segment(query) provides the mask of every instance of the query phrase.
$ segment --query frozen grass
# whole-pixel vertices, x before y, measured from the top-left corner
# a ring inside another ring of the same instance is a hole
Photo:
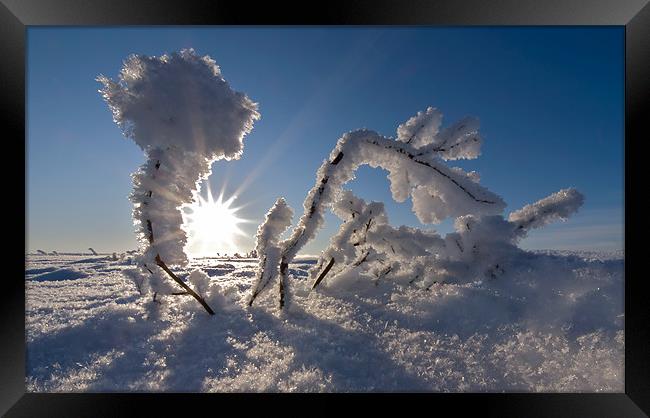
[[[161,305],[139,295],[133,283],[120,273],[131,266],[128,259],[115,261],[108,257],[28,255],[26,265],[27,388],[33,392],[172,391],[176,392],[229,391],[444,391],[499,392],[503,391],[616,392],[624,391],[623,280],[623,255],[538,252],[529,254],[498,279],[459,285],[437,283],[428,290],[414,285],[400,285],[386,280],[375,285],[366,281],[326,282],[310,293],[306,273],[315,260],[302,257],[290,266],[290,305],[282,314],[277,307],[277,282],[249,308],[245,306],[258,260],[199,259],[179,274],[183,277],[191,268],[202,267],[218,288],[208,301],[217,313],[211,317],[192,298],[185,296],[163,296]]]

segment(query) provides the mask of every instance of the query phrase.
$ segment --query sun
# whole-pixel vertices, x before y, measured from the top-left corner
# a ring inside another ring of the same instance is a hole
[[[236,243],[237,236],[247,237],[249,236],[240,229],[239,225],[250,221],[237,216],[237,212],[242,208],[232,206],[236,198],[235,194],[224,201],[223,192],[214,200],[208,184],[207,191],[207,199],[199,195],[195,202],[182,208],[184,227],[188,238],[185,251],[191,258],[222,255],[226,253],[230,254],[240,251]]]

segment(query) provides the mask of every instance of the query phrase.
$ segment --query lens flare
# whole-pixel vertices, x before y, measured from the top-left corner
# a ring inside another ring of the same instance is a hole
[[[226,253],[231,254],[240,250],[235,241],[238,236],[247,237],[249,236],[240,229],[239,224],[250,222],[248,220],[238,217],[237,212],[242,207],[232,207],[237,196],[233,195],[224,201],[223,191],[215,201],[212,195],[209,185],[207,185],[207,198],[200,197],[193,203],[182,208],[184,227],[188,238],[185,250],[190,258],[222,255]]]

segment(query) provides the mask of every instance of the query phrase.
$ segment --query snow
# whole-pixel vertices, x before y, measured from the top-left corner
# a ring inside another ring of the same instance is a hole
[[[399,391],[470,392],[622,392],[624,388],[623,254],[550,251],[521,253],[503,275],[464,283],[433,283],[429,286],[388,278],[375,284],[358,275],[348,280],[326,281],[312,292],[308,271],[316,264],[316,258],[300,256],[288,267],[292,302],[281,312],[277,305],[277,282],[249,308],[247,304],[259,260],[251,259],[202,258],[191,261],[187,267],[172,269],[193,286],[211,288],[207,300],[217,314],[210,316],[189,296],[142,297],[125,271],[138,266],[130,256],[112,257],[77,255],[27,255],[26,260],[27,389],[31,392],[126,391],[220,392],[225,391],[336,392]]]
[[[50,281],[73,280],[83,278],[88,276],[88,274],[73,268],[63,268],[50,271],[46,271],[49,269],[40,269],[45,272],[29,277],[29,280],[40,281]],[[28,273],[29,271],[25,272]]]

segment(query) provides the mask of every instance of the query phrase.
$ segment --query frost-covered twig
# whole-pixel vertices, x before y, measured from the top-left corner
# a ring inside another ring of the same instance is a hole
[[[320,283],[324,278],[333,266],[335,262],[335,258],[331,258],[324,270],[322,271],[315,281],[312,286],[312,289],[315,289]]]
[[[568,188],[559,191],[551,195],[532,204],[524,206],[523,208],[510,214],[508,219],[511,223],[515,224],[518,230],[527,230],[540,227],[559,219],[564,220],[577,211],[584,201],[584,196],[573,188]]]
[[[180,207],[193,201],[199,182],[209,176],[212,162],[221,159],[238,159],[243,152],[243,138],[252,128],[253,122],[260,117],[256,105],[244,94],[234,91],[223,78],[214,60],[207,56],[198,56],[191,48],[176,53],[155,57],[132,55],[126,59],[117,82],[100,75],[97,80],[104,85],[100,92],[112,111],[114,120],[122,129],[125,136],[132,139],[145,153],[147,160],[133,176],[134,190],[130,197],[134,205],[133,215],[141,245],[140,264],[154,277],[158,276],[152,269],[154,263],[160,267],[183,288],[188,287],[172,273],[166,264],[184,266],[188,262],[183,249],[187,238],[181,227],[183,222]]]
[[[175,275],[160,258],[161,257],[156,257],[156,263],[177,283],[188,293],[196,299],[204,308],[210,315],[214,315],[214,312],[201,296],[200,296],[186,284]]]
[[[279,236],[290,226],[293,212],[286,202],[283,198],[279,198],[265,216],[265,220],[258,228],[256,239],[256,251],[260,258],[257,278],[252,287],[252,293],[247,305],[251,306],[255,299],[266,287],[278,273],[278,264],[284,264],[279,243]],[[286,275],[286,269],[287,265],[279,271],[281,275],[280,286],[281,303],[283,306],[284,300],[284,275]]]

